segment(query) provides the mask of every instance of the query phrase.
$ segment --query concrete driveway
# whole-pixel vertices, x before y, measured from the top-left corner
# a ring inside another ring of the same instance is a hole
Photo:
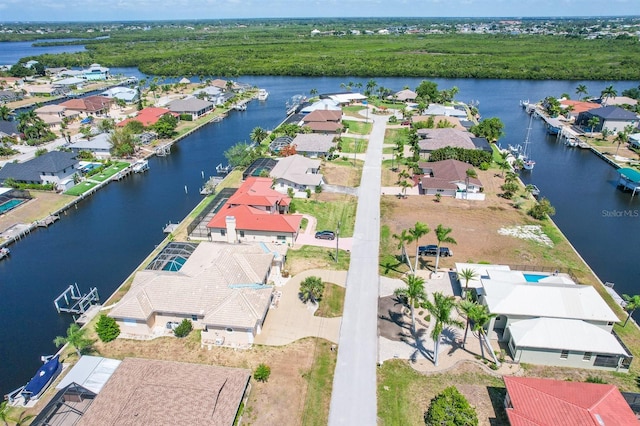
[[[339,238],[338,241],[334,240],[316,239],[314,234],[299,234],[295,242],[295,246],[301,246],[306,245],[322,247],[331,248],[335,249],[337,243],[339,249],[350,251],[352,247],[353,241],[353,237],[345,238]]]
[[[341,321],[341,317],[333,318],[314,317],[315,306],[303,303],[298,296],[300,283],[309,276],[318,276],[324,281],[345,287],[347,271],[307,270],[288,280],[284,286],[276,288],[281,293],[268,313],[261,333],[256,336],[254,343],[258,344],[278,346],[285,345],[306,337],[320,337],[335,343],[338,342],[339,333]]]

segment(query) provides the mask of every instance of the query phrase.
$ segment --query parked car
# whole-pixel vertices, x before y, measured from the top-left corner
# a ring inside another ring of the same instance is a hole
[[[174,330],[178,327],[180,323],[176,321],[168,321],[166,324],[166,328],[170,330]]]
[[[405,126],[409,126],[411,125],[411,121],[407,120],[406,120],[402,122],[401,121],[401,125]]]
[[[315,237],[317,239],[321,239],[334,240],[335,238],[335,233],[331,231],[323,230],[325,231],[320,231],[316,232]]]
[[[424,246],[419,246],[418,251],[419,255],[428,256],[436,256],[438,248],[437,245],[428,245]],[[448,257],[453,256],[453,251],[446,247],[440,247],[440,257]]]

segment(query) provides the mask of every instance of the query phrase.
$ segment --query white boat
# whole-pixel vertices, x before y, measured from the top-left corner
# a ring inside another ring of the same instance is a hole
[[[10,255],[10,251],[8,248],[4,247],[2,248],[0,248],[0,259],[2,259]]]
[[[246,104],[236,104],[234,107],[235,110],[240,111],[246,111],[247,109],[247,108]]]
[[[530,158],[530,151],[529,147],[530,143],[530,135],[532,124],[533,115],[531,115],[529,121],[525,140],[523,144],[521,154],[519,158],[523,163],[523,168],[526,170],[533,170],[535,165],[535,161]]]
[[[258,100],[260,101],[264,101],[268,98],[269,94],[269,93],[267,90],[263,89],[259,89],[258,94]]]
[[[136,173],[141,173],[146,171],[149,169],[149,165],[147,160],[139,160],[132,165],[132,170]]]

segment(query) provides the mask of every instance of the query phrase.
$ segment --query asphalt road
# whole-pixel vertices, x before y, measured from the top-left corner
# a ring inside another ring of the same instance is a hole
[[[370,115],[374,123],[367,150],[361,182],[351,254],[351,261],[347,277],[344,311],[340,332],[337,362],[334,378],[328,425],[375,425],[377,421],[376,372],[378,348],[377,329],[377,319],[379,284],[378,261],[380,226],[380,193],[382,150],[387,117]]]

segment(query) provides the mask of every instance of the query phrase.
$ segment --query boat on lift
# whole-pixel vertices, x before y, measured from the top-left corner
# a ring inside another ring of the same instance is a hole
[[[261,101],[265,101],[268,97],[269,96],[269,92],[265,89],[259,89],[258,94],[258,100]]]
[[[522,151],[519,158],[522,162],[524,170],[533,170],[536,163],[534,160],[530,158],[530,136],[532,124],[533,114],[530,117],[526,135],[525,140],[522,147]]]

